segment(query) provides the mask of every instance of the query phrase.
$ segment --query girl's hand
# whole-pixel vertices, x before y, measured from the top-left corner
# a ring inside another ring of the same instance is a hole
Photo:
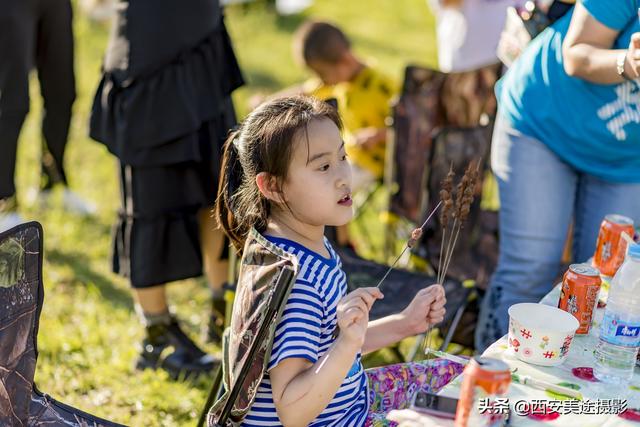
[[[441,285],[435,284],[423,289],[419,291],[411,302],[401,313],[406,323],[406,328],[410,336],[419,334],[424,332],[431,326],[440,322],[444,319],[446,299],[444,289]]]
[[[631,37],[630,45],[627,52],[625,64],[625,71],[626,75],[633,79],[640,78],[640,33],[634,33]]]
[[[375,287],[361,288],[348,294],[338,303],[337,312],[337,321],[339,329],[339,338],[348,342],[360,349],[363,345],[367,329],[369,317],[369,312],[375,300],[383,298],[383,294]]]

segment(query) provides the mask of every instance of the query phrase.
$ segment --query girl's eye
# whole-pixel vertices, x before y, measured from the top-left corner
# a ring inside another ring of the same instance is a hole
[[[343,155],[341,160],[344,161],[346,160],[348,156],[346,155],[348,154],[345,154]]]
[[[329,164],[325,164],[327,165],[323,165],[322,168],[321,166],[319,170],[322,171],[327,171],[329,168]]]

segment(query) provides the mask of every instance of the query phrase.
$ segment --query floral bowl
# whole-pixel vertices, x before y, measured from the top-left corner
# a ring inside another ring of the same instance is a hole
[[[558,308],[542,304],[532,303],[519,303],[511,306],[508,311],[510,318],[509,324],[508,341],[509,349],[514,352],[517,358],[528,363],[545,366],[554,366],[562,364],[566,358],[569,348],[579,324],[578,320],[572,315]]]

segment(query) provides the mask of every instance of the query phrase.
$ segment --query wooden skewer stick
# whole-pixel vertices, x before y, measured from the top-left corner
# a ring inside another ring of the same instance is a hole
[[[376,286],[379,289],[382,284],[397,263],[402,256],[406,251],[406,250],[410,248],[409,244],[407,244],[399,255],[388,269]],[[442,203],[442,200],[433,210],[427,218],[419,229],[423,231],[427,223],[431,219]]]
[[[446,246],[444,262],[441,271],[439,268],[437,280],[439,284],[444,280],[451,261],[460,230],[467,217],[474,198],[474,193],[476,184],[480,170],[481,159],[479,159],[475,165],[475,170],[473,169],[474,161],[472,160],[467,167],[463,177],[457,187],[457,191],[454,215],[454,223]],[[423,344],[425,356],[431,351],[431,339],[433,324],[428,329]],[[444,240],[444,230],[443,231],[443,242]]]

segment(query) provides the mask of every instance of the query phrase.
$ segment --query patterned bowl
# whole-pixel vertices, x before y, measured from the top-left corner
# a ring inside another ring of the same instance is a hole
[[[534,364],[545,366],[554,366],[563,363],[566,358],[572,340],[579,325],[578,320],[572,315],[558,308],[542,304],[532,303],[519,303],[511,306],[508,311],[510,317],[508,337],[509,349],[513,351],[519,360]]]

